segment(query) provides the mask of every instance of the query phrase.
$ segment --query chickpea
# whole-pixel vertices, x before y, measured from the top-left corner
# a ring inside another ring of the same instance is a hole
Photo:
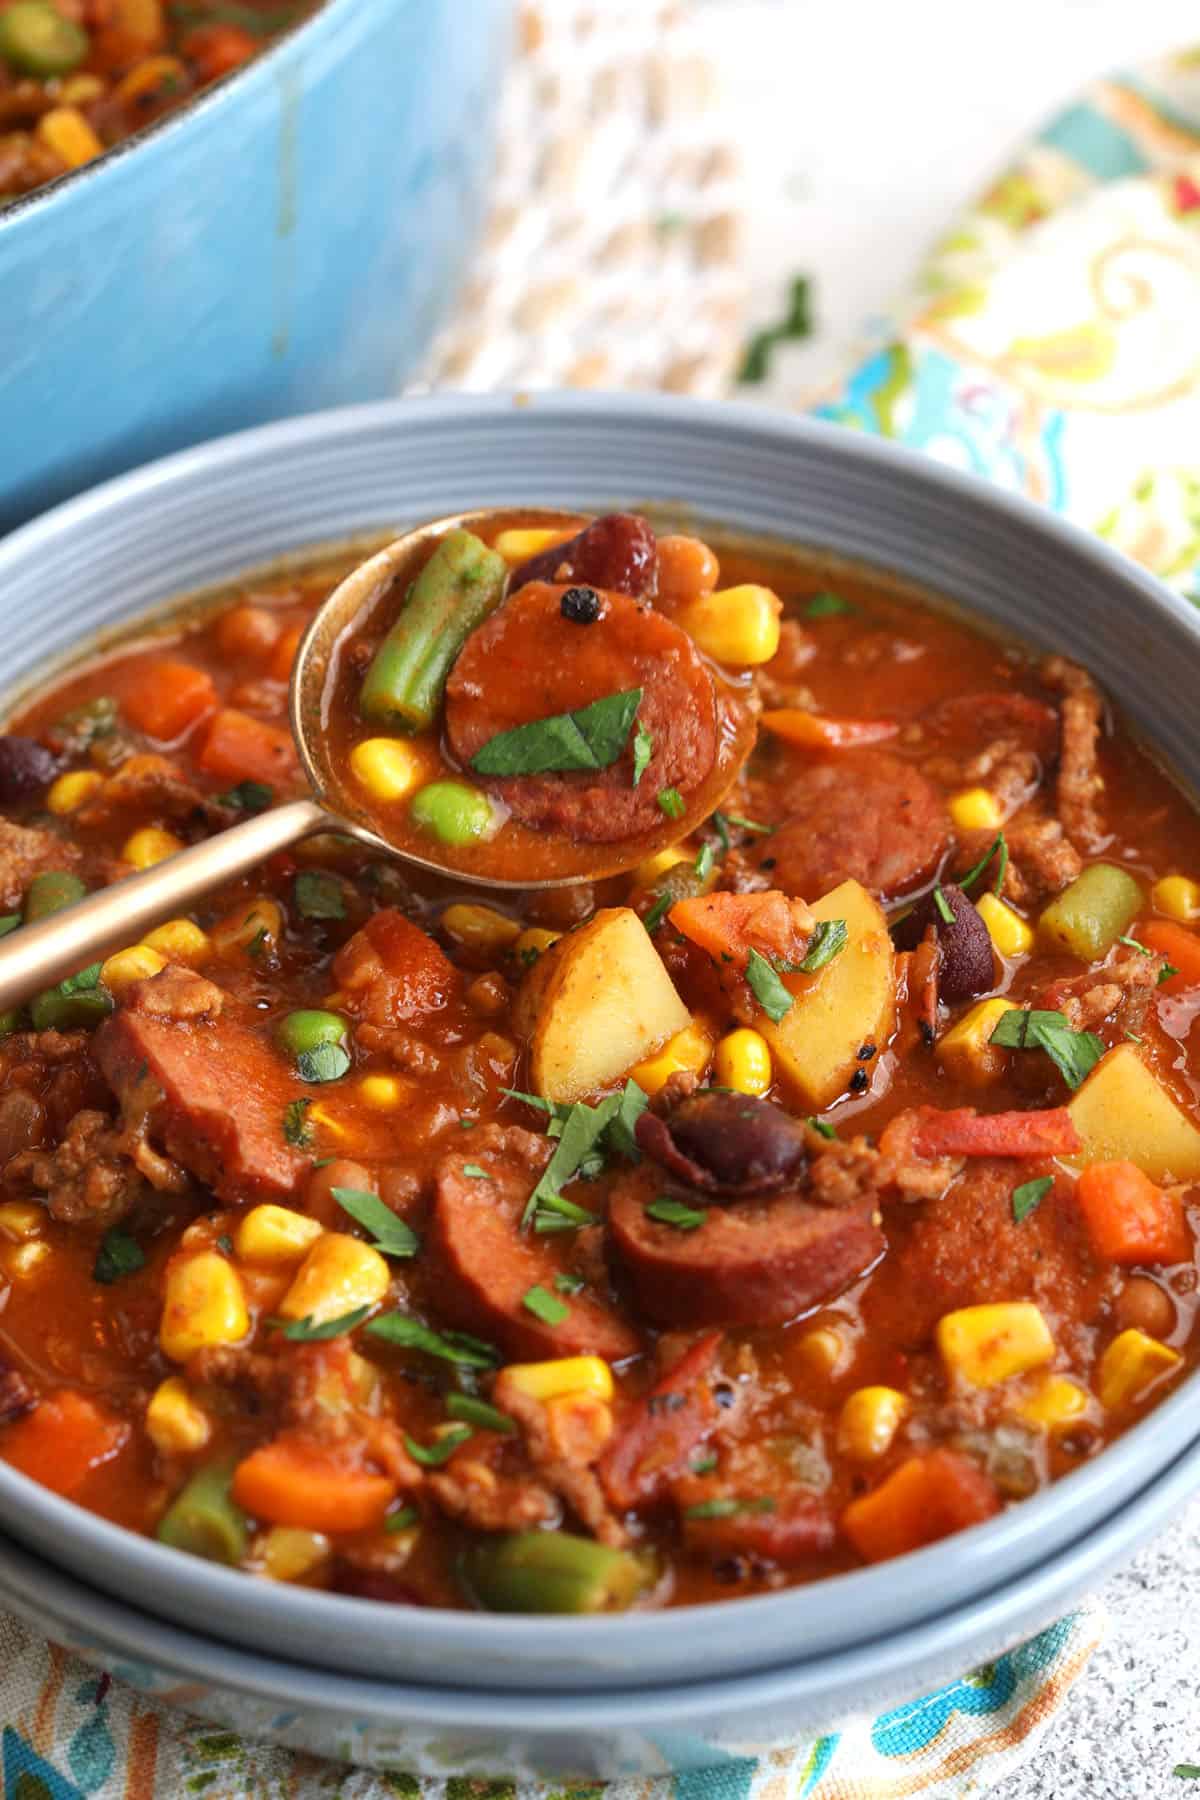
[[[305,1191],[305,1208],[308,1214],[330,1229],[346,1229],[346,1216],[333,1196],[334,1187],[372,1193],[377,1191],[376,1177],[363,1165],[348,1159],[336,1158],[322,1166],[313,1169],[309,1176]]]
[[[1120,1329],[1138,1329],[1150,1336],[1162,1340],[1168,1338],[1176,1326],[1176,1308],[1171,1296],[1155,1281],[1149,1277],[1136,1275],[1128,1278],[1116,1302],[1116,1317]]]
[[[681,602],[716,588],[719,577],[719,563],[712,550],[699,539],[683,535],[668,535],[658,539],[658,589],[660,597],[670,602]]]
[[[216,627],[217,644],[222,654],[234,661],[261,663],[275,646],[280,636],[280,626],[273,614],[264,608],[244,604],[223,615]]]

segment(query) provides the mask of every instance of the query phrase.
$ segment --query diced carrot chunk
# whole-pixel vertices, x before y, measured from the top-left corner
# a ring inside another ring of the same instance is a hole
[[[283,1434],[250,1454],[235,1469],[232,1487],[233,1500],[256,1518],[278,1525],[321,1532],[343,1532],[378,1528],[398,1488],[392,1477],[364,1469],[295,1434]]]
[[[297,774],[297,758],[290,732],[227,706],[216,713],[209,725],[197,760],[201,768],[217,777],[231,781],[254,780],[273,786],[290,784]]]
[[[279,638],[272,653],[268,667],[268,673],[271,678],[285,683],[290,679],[292,668],[303,633],[303,627],[294,627],[284,631]]]
[[[793,708],[764,711],[759,721],[764,728],[788,742],[807,748],[822,750],[848,749],[884,741],[897,735],[900,726],[895,720],[883,720],[834,718]]]
[[[909,1459],[892,1472],[876,1489],[851,1503],[842,1514],[842,1529],[860,1555],[872,1563],[913,1551],[994,1515],[1000,1508],[999,1494],[989,1477],[965,1456],[945,1448]]]
[[[242,27],[232,24],[215,23],[198,27],[187,34],[181,46],[183,54],[193,66],[199,79],[204,82],[213,81],[237,68],[257,53],[260,41]]]
[[[1200,986],[1200,936],[1183,926],[1171,921],[1154,919],[1142,927],[1139,940],[1149,949],[1166,957],[1176,970],[1161,986],[1161,992],[1172,995]]]
[[[134,728],[161,742],[170,742],[180,737],[205,713],[217,705],[217,693],[212,677],[205,671],[185,662],[166,660],[140,672],[138,681],[122,699],[122,711]]]
[[[1018,1157],[1048,1155],[1069,1155],[1082,1147],[1078,1132],[1067,1108],[1058,1108],[1023,1112],[1017,1111],[978,1115],[968,1108],[945,1111],[922,1106],[913,1144],[919,1156],[935,1157],[945,1155]]]
[[[11,1466],[62,1496],[74,1494],[93,1470],[117,1454],[129,1438],[129,1425],[89,1398],[69,1389],[44,1398],[36,1410],[17,1422],[0,1441],[3,1456]]]
[[[1078,1203],[1094,1247],[1100,1255],[1123,1265],[1150,1263],[1173,1264],[1192,1259],[1192,1243],[1180,1195],[1160,1188],[1135,1164],[1128,1162],[1089,1164],[1080,1174],[1077,1190]]]
[[[721,892],[679,901],[669,909],[669,921],[678,931],[719,962],[745,968],[751,948],[784,961],[798,961],[803,957],[815,922],[802,901],[794,901],[779,890],[744,894]]]

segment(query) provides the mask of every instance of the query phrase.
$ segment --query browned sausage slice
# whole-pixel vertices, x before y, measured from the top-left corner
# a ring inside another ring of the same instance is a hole
[[[437,1290],[439,1308],[460,1327],[495,1342],[511,1357],[539,1359],[590,1353],[614,1363],[638,1353],[642,1342],[603,1295],[589,1287],[571,1296],[557,1293],[554,1275],[572,1270],[572,1257],[581,1247],[519,1231],[520,1219],[526,1203],[554,1148],[548,1139],[517,1129],[492,1128],[473,1133],[469,1152],[449,1154],[439,1166],[430,1246],[442,1277]],[[523,1303],[533,1287],[542,1288],[569,1309],[558,1324],[546,1323]],[[468,1173],[469,1168],[483,1168],[486,1178]],[[588,1234],[571,1232],[564,1236],[574,1241]]]
[[[949,843],[949,823],[945,805],[937,790],[915,766],[884,751],[839,754],[835,759],[805,762],[781,783],[778,812],[783,818],[773,836],[759,840],[750,854],[770,878],[770,885],[811,902],[847,879],[855,879],[876,894],[890,897],[906,893],[933,874]]]
[[[628,1275],[638,1309],[657,1325],[676,1327],[781,1323],[834,1296],[875,1262],[886,1246],[874,1217],[874,1198],[837,1210],[815,1206],[796,1193],[747,1199],[721,1206],[691,1192],[681,1196],[686,1204],[707,1211],[704,1224],[685,1231],[647,1216],[647,1206],[672,1190],[661,1169],[643,1166],[620,1179],[610,1198],[609,1227],[614,1249]]]
[[[634,729],[621,754],[609,768],[489,779],[486,784],[524,824],[592,842],[615,842],[663,824],[658,795],[673,787],[686,799],[711,773],[718,749],[718,709],[713,680],[690,639],[675,623],[621,593],[603,592],[598,617],[584,625],[564,616],[561,605],[565,587],[537,582],[522,588],[470,637],[454,667],[446,689],[446,729],[451,751],[465,765],[494,736],[532,721],[579,710],[604,697],[638,688],[644,691],[636,718],[653,745],[650,761],[634,786]]]

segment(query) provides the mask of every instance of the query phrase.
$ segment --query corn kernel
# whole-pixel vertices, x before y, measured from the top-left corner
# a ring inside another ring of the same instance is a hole
[[[1143,1397],[1154,1384],[1181,1364],[1182,1358],[1179,1352],[1134,1327],[1121,1332],[1108,1346],[1101,1357],[1098,1375],[1098,1391],[1101,1402],[1108,1411],[1117,1410]]]
[[[355,745],[350,754],[350,768],[355,779],[376,800],[390,802],[404,798],[427,780],[429,772],[424,759],[411,745],[400,740],[380,737],[364,740]]]
[[[1162,878],[1154,884],[1151,890],[1151,900],[1157,912],[1184,923],[1192,923],[1200,918],[1200,883],[1179,875],[1173,875]]]
[[[28,1277],[50,1256],[50,1247],[43,1239],[32,1239],[9,1247],[3,1254],[4,1268],[13,1279],[22,1279]]]
[[[240,1342],[248,1333],[250,1324],[243,1290],[236,1268],[217,1251],[206,1251],[174,1261],[168,1268],[159,1340],[163,1352],[173,1361],[184,1362],[200,1348]]]
[[[252,1208],[240,1221],[234,1237],[236,1255],[245,1261],[275,1266],[299,1263],[324,1229],[318,1221],[290,1208],[267,1203]]]
[[[184,1380],[176,1375],[163,1381],[150,1398],[145,1417],[145,1429],[156,1448],[164,1454],[188,1454],[204,1448],[211,1436],[212,1428],[210,1418],[196,1402]]]
[[[276,1581],[296,1581],[310,1574],[328,1559],[331,1547],[329,1539],[324,1534],[300,1528],[275,1525],[265,1532],[255,1545],[255,1564],[263,1576]]]
[[[751,1028],[740,1028],[725,1035],[717,1045],[715,1064],[716,1081],[721,1085],[747,1095],[760,1096],[767,1092],[772,1083],[773,1071],[769,1046],[761,1034]]]
[[[1055,1353],[1054,1341],[1040,1309],[1031,1302],[1012,1302],[971,1306],[943,1316],[936,1328],[937,1345],[948,1371],[979,1387],[990,1387],[1049,1362]]]
[[[46,796],[46,806],[48,811],[57,816],[66,816],[78,810],[104,783],[104,776],[93,770],[78,770],[59,775],[51,785]]]
[[[134,832],[126,841],[121,850],[121,858],[137,869],[146,869],[159,863],[184,848],[182,841],[169,832],[156,827],[145,827]]]
[[[1031,950],[1034,942],[1034,932],[1028,923],[1008,905],[989,891],[975,901],[976,910],[984,922],[996,951],[1002,955],[1010,957],[1026,954]]]
[[[59,98],[63,104],[75,107],[84,106],[102,97],[106,90],[106,83],[95,75],[83,73],[73,75],[62,81],[59,90]]]
[[[0,1233],[13,1241],[20,1242],[39,1237],[45,1228],[47,1217],[44,1207],[30,1203],[13,1201],[0,1204]]]
[[[312,1317],[317,1323],[337,1318],[356,1309],[378,1303],[388,1292],[391,1277],[387,1263],[379,1252],[350,1234],[325,1231],[309,1250],[280,1305],[280,1314],[289,1319]]]
[[[768,662],[777,654],[780,638],[781,601],[772,590],[758,584],[744,584],[699,595],[679,611],[677,621],[703,653],[720,662],[741,666],[758,666]]]
[[[456,903],[446,908],[441,917],[442,928],[459,944],[478,955],[496,957],[521,935],[521,927],[514,921],[490,907],[469,903]]]
[[[634,880],[638,886],[651,887],[667,872],[681,863],[686,863],[694,860],[691,854],[678,846],[674,846],[663,850],[643,860],[634,871]]]
[[[199,966],[210,957],[212,946],[208,934],[189,919],[181,918],[169,921],[147,933],[143,941],[146,946],[157,951],[169,961],[191,967]]]
[[[999,1078],[1005,1067],[1006,1051],[991,1044],[991,1037],[1001,1017],[1013,1007],[1013,1003],[999,996],[976,1003],[937,1043],[938,1056],[948,1074],[972,1085],[981,1085]]]
[[[822,1326],[810,1330],[802,1336],[796,1346],[796,1353],[802,1362],[813,1374],[823,1377],[830,1377],[838,1373],[846,1359],[847,1345],[843,1334],[832,1326]]]
[[[1090,1397],[1086,1391],[1067,1377],[1055,1374],[1046,1374],[1036,1385],[1015,1407],[1016,1414],[1029,1423],[1050,1430],[1066,1427],[1084,1415],[1090,1406]]]
[[[76,168],[101,155],[104,147],[97,135],[82,113],[75,106],[58,106],[43,114],[37,124],[35,136],[70,169]]]
[[[210,935],[212,946],[220,956],[241,958],[245,954],[257,959],[278,944],[284,925],[282,910],[276,902],[266,897],[259,897],[235,910],[214,926]]]
[[[381,1074],[372,1074],[364,1077],[358,1084],[357,1092],[362,1102],[374,1110],[391,1111],[400,1108],[409,1096],[409,1085],[398,1077]]]
[[[858,1461],[871,1461],[883,1455],[890,1447],[909,1408],[908,1398],[900,1390],[881,1385],[860,1388],[851,1393],[843,1404],[838,1425],[837,1445],[840,1452]]]
[[[512,528],[498,532],[492,547],[511,567],[515,567],[550,548],[570,540],[576,533],[575,527],[559,527],[550,528]]]
[[[638,1064],[628,1074],[649,1096],[658,1093],[672,1074],[683,1070],[699,1075],[706,1069],[712,1057],[714,1045],[713,1036],[705,1024],[695,1018],[692,1023],[674,1036],[656,1055]]]
[[[158,90],[175,91],[189,82],[189,73],[176,57],[160,54],[142,58],[117,84],[113,96],[121,107],[129,108],[143,98],[154,94]]]
[[[953,822],[960,831],[985,830],[998,831],[1004,822],[1003,811],[995,796],[983,786],[958,792],[948,800],[948,808]]]
[[[138,981],[152,977],[166,967],[166,960],[158,951],[144,944],[138,944],[114,953],[103,962],[100,973],[101,982],[113,995],[118,995]]]
[[[503,1380],[526,1396],[541,1401],[564,1395],[584,1393],[605,1401],[613,1399],[614,1387],[610,1366],[602,1358],[591,1355],[558,1358],[541,1362],[509,1365],[501,1372]]]
[[[520,963],[529,965],[561,938],[561,933],[538,927],[531,927],[521,932],[512,942],[511,951]]]

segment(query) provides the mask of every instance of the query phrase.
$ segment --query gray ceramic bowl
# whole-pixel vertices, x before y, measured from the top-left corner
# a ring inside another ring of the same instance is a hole
[[[431,399],[315,416],[190,451],[83,496],[0,543],[0,610],[11,689],[102,627],[291,551],[477,505],[542,503],[585,508],[652,501],[681,502],[728,526],[827,548],[902,574],[1041,644],[1077,654],[1193,783],[1200,772],[1191,700],[1200,679],[1200,623],[1189,608],[1104,545],[1021,502],[909,454],[842,431],[760,412],[654,398],[571,396],[527,399]],[[1130,1499],[1189,1450],[1200,1435],[1193,1378],[1103,1456],[1002,1517],[913,1557],[795,1591],[656,1615],[594,1619],[503,1618],[434,1611],[401,1614],[367,1602],[261,1584],[133,1537],[42,1492],[0,1465],[0,1523],[16,1541],[91,1585],[188,1629],[272,1656],[285,1644],[323,1671],[471,1689],[624,1690],[634,1670],[640,1687],[729,1678],[789,1664],[800,1650],[852,1675],[877,1639],[930,1630],[949,1617],[968,1621],[955,1645],[964,1665],[995,1648],[997,1618],[1028,1624],[1025,1596],[1042,1570],[1108,1521],[1127,1548],[1136,1540]]]

